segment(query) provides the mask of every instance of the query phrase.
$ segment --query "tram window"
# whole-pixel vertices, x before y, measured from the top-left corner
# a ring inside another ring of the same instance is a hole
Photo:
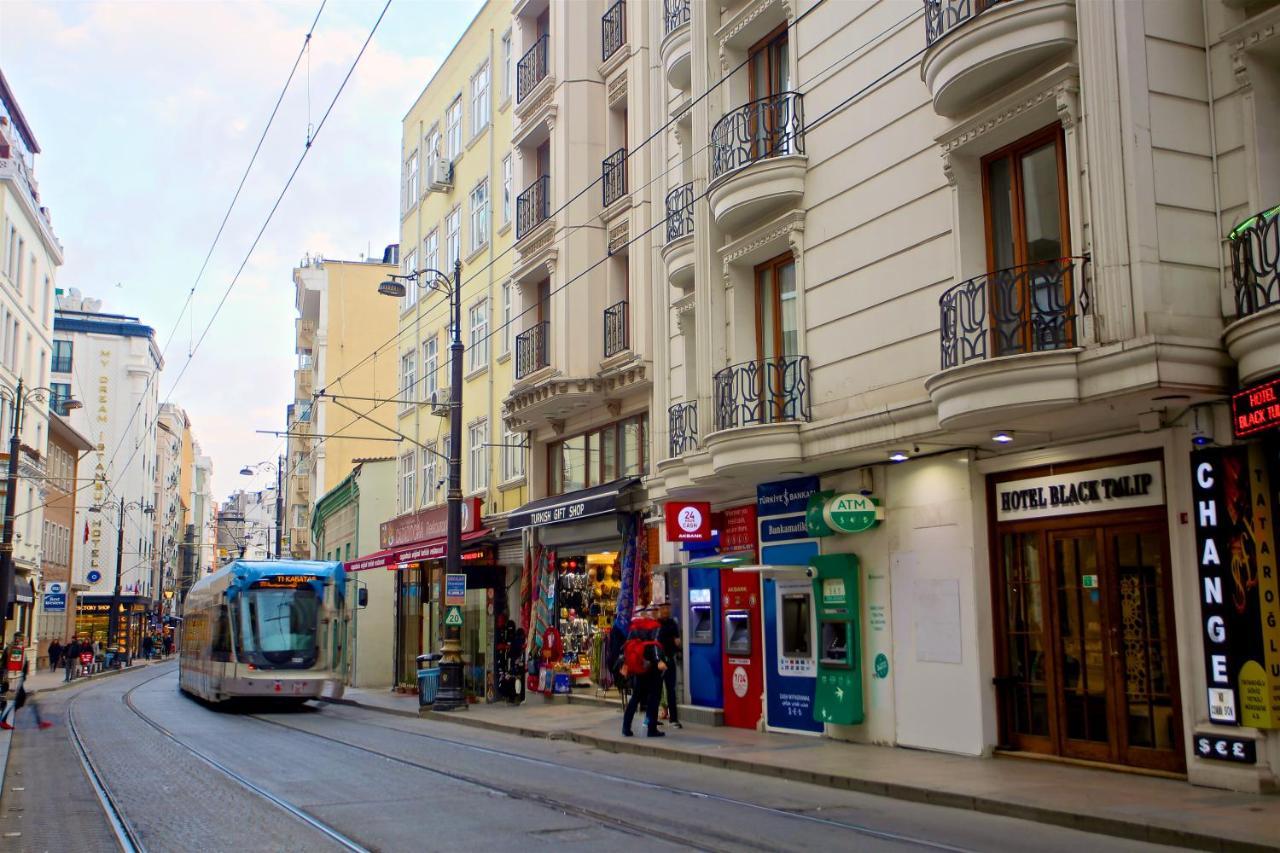
[[[217,619],[211,645],[211,659],[225,661],[230,660],[231,644],[230,634],[231,628],[227,605],[223,604],[218,607]]]
[[[306,668],[313,665],[317,657],[317,640],[319,600],[310,586],[296,589],[253,589],[247,593],[241,606],[239,624],[243,647],[248,657],[260,666],[270,666],[288,668]]]
[[[812,654],[810,605],[812,597],[806,593],[784,594],[782,598],[782,652],[784,657],[795,658],[810,658]]]

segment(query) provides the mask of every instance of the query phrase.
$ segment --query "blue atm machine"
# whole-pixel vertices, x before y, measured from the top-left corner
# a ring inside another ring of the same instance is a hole
[[[688,696],[691,705],[720,709],[724,707],[724,693],[722,673],[722,651],[720,569],[689,567],[687,573],[685,626],[687,631],[686,660],[688,671]]]

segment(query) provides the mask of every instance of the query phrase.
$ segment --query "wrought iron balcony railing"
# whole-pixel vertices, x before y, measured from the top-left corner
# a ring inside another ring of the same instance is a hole
[[[522,102],[525,98],[547,75],[547,63],[549,39],[549,35],[542,35],[519,61],[517,65],[517,103]]]
[[[728,113],[717,122],[710,134],[711,176],[713,180],[724,174],[766,158],[804,152],[803,107],[802,94],[795,92],[785,92],[754,100]]]
[[[663,0],[664,36],[670,33],[690,20],[690,0]]]
[[[602,53],[601,62],[607,60],[626,43],[625,18],[625,0],[619,0],[606,11],[601,20],[602,32]]]
[[[549,175],[543,175],[518,196],[516,202],[516,239],[519,240],[549,218]]]
[[[666,242],[670,242],[692,234],[694,226],[693,210],[694,206],[694,195],[692,182],[675,189],[668,193],[665,200],[666,220]]]
[[[542,321],[516,336],[516,346],[515,369],[516,379],[520,379],[548,366],[549,321]]]
[[[623,300],[605,309],[603,313],[604,335],[604,354],[607,359],[629,348],[629,330],[628,307],[627,301]]]
[[[612,153],[602,161],[602,176],[603,204],[606,208],[627,194],[627,149],[623,147]]]
[[[1280,205],[1249,218],[1229,234],[1232,263],[1232,273],[1237,313],[1238,317],[1244,317],[1280,303]]]
[[[1003,0],[925,0],[926,45],[931,45],[954,29],[966,23],[997,4]]]
[[[808,356],[796,355],[750,361],[724,368],[714,375],[715,425],[718,431],[746,425],[811,420]]]
[[[1090,300],[1083,271],[1088,259],[1068,257],[999,270],[966,280],[948,289],[940,298],[940,328],[941,368],[946,369],[977,360],[1027,353],[1065,349],[1078,345],[1078,317],[1088,312]]]
[[[675,458],[698,446],[698,429],[697,406],[696,401],[688,401],[674,404],[668,408],[670,457]]]

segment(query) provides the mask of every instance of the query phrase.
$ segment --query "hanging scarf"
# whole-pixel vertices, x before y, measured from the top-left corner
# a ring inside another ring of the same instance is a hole
[[[623,546],[622,573],[620,580],[619,596],[615,618],[615,624],[624,632],[628,630],[636,602],[637,558],[636,526],[634,516],[628,514],[624,533]]]

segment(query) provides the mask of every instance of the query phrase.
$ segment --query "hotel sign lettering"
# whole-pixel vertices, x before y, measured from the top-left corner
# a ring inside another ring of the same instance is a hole
[[[1233,434],[1238,438],[1254,435],[1280,426],[1280,377],[1264,383],[1244,389],[1234,394],[1231,401]]]
[[[1143,462],[997,483],[995,487],[996,518],[999,522],[1156,506],[1164,503],[1164,489],[1161,461]]]

